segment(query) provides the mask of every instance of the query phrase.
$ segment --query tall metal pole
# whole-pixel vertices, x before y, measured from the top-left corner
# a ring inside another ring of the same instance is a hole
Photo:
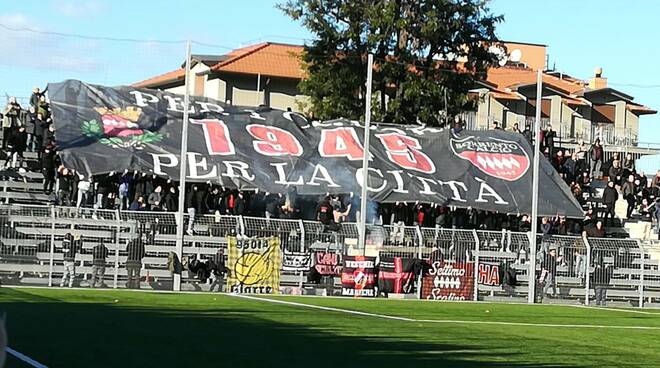
[[[188,129],[190,94],[190,83],[191,43],[189,39],[186,48],[185,77],[184,108],[181,135],[180,161],[179,162],[180,167],[179,176],[179,196],[178,201],[177,224],[176,251],[179,260],[182,260],[183,246],[184,226],[186,173],[187,173],[187,151]],[[181,275],[175,267],[173,291],[181,291]]]
[[[364,134],[364,152],[362,165],[363,181],[361,191],[361,197],[360,216],[358,225],[359,239],[359,245],[363,250],[363,254],[366,254],[366,219],[368,192],[368,179],[369,175],[368,170],[368,166],[370,154],[369,144],[370,136],[371,110],[372,84],[373,54],[368,54],[366,90],[366,104]]]
[[[542,70],[537,70],[537,84],[536,105],[534,129],[534,134],[535,138],[533,147],[534,151],[533,166],[532,201],[531,225],[530,248],[529,256],[530,258],[528,276],[529,283],[528,302],[530,304],[535,302],[536,288],[536,252],[537,246],[536,242],[537,238],[538,196],[539,173],[540,159],[540,126],[542,98]]]
[[[256,105],[257,107],[262,104],[262,100],[260,97],[261,76],[260,72],[257,77],[256,94],[257,95],[256,100]]]

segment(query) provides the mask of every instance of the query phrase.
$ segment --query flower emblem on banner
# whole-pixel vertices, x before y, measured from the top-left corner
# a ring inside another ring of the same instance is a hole
[[[116,108],[112,109],[102,108],[94,108],[100,115],[100,121],[96,119],[85,121],[81,124],[82,134],[88,137],[95,138],[101,143],[116,148],[128,148],[133,147],[137,149],[142,149],[146,143],[158,142],[163,138],[161,134],[140,128],[137,122],[142,112],[141,108],[133,107],[129,107],[125,109]]]

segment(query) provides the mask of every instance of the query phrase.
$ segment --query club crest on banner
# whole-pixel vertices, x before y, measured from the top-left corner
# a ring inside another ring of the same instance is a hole
[[[136,107],[129,107],[125,109],[116,108],[112,109],[104,108],[94,108],[100,115],[100,120],[94,119],[84,121],[81,125],[82,132],[86,137],[94,138],[103,144],[116,148],[126,148],[133,147],[137,149],[142,149],[146,143],[153,143],[162,140],[162,134],[156,133],[140,128],[137,122],[140,117],[142,110]]]
[[[515,181],[521,178],[527,171],[530,165],[530,161],[528,156],[524,149],[517,142],[488,137],[481,137],[469,136],[461,139],[455,138],[451,138],[450,143],[452,150],[457,157],[470,162],[481,171],[490,176],[507,181]]]

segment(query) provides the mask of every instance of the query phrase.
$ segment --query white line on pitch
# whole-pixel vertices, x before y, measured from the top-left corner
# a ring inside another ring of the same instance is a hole
[[[33,367],[38,368],[47,368],[47,366],[42,364],[31,358],[7,346],[5,349],[6,352],[12,355],[18,359]]]
[[[569,306],[577,308],[589,309],[593,309],[603,311],[630,313],[638,314],[653,315],[660,317],[660,313],[656,312],[653,312],[638,310],[610,307],[589,306],[581,305],[567,305]]]
[[[496,325],[539,327],[568,328],[614,329],[645,330],[660,330],[660,327],[652,326],[631,326],[609,325],[562,324],[538,323],[510,322],[500,321],[481,321],[459,320],[442,320],[418,319],[378,314],[352,310],[294,302],[237,294],[226,294],[229,296],[252,300],[261,301],[279,304],[330,311],[341,313],[403,321],[407,322],[430,323],[457,324],[473,324]]]
[[[343,313],[366,316],[373,317],[396,320],[412,322],[416,320],[410,318],[384,315],[344,309],[329,307],[292,302],[281,300],[277,300],[264,298],[238,294],[226,294],[226,295],[240,298],[252,300],[265,301],[278,304],[282,304],[301,307],[305,307],[310,308]]]

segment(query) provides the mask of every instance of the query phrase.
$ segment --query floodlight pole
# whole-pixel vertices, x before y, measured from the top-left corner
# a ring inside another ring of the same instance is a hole
[[[180,156],[179,163],[180,167],[179,176],[179,194],[178,201],[177,222],[176,253],[179,260],[182,260],[183,248],[185,201],[186,189],[185,191],[187,167],[187,152],[188,130],[190,95],[190,87],[191,41],[188,39],[186,47],[185,78],[185,87],[183,107],[184,109],[182,122],[181,141]],[[175,267],[173,278],[173,291],[181,291],[181,272]]]
[[[533,148],[534,152],[533,163],[532,203],[530,243],[528,279],[529,288],[528,295],[528,303],[532,304],[535,302],[536,290],[536,268],[537,230],[539,179],[540,153],[540,126],[542,98],[542,69],[537,70],[537,83],[536,104],[534,130],[534,134],[535,138]]]
[[[369,142],[370,138],[371,108],[372,86],[373,54],[368,54],[367,70],[365,114],[364,135],[364,151],[362,165],[362,175],[363,179],[361,191],[361,195],[360,216],[358,224],[359,242],[359,247],[362,247],[363,255],[366,255],[366,220],[368,189],[368,176],[369,178],[368,168],[370,153]]]

